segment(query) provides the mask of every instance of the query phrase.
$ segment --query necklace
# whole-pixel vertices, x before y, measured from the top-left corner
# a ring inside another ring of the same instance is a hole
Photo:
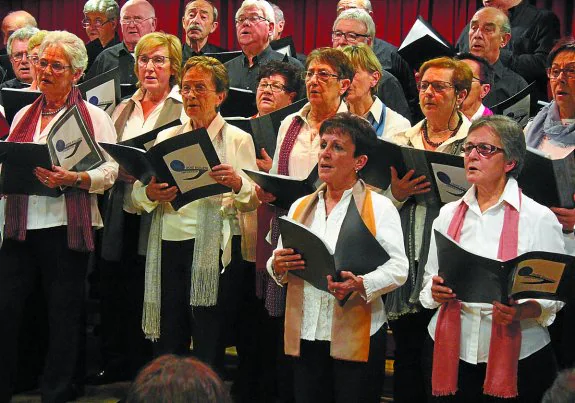
[[[48,111],[42,110],[41,113],[42,116],[49,116],[54,115],[61,111],[62,110],[66,107],[66,104],[63,105],[57,109],[52,111]]]
[[[427,119],[424,120],[421,130],[424,138],[427,143],[432,146],[436,148],[440,146],[446,141],[454,136],[458,131],[463,121],[461,117],[460,118],[458,124],[454,130],[450,130],[448,129],[444,131],[451,131],[451,132],[450,136],[446,139],[440,142],[435,142],[430,139],[428,135],[427,124]]]

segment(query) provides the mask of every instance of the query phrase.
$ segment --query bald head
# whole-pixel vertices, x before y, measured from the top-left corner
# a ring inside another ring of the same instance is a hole
[[[19,10],[8,13],[2,22],[1,29],[3,38],[3,45],[6,46],[8,39],[12,33],[18,29],[28,26],[37,27],[37,23],[35,19],[32,15],[27,12],[23,10]]]
[[[338,16],[342,11],[349,9],[357,8],[362,9],[371,14],[373,13],[372,6],[370,0],[339,0],[337,4],[337,12]]]
[[[509,20],[505,13],[499,9],[492,7],[486,7],[477,11],[470,21],[469,40],[470,51],[473,55],[485,58],[490,64],[494,64],[499,58],[501,48],[507,45],[511,37],[511,29]]]

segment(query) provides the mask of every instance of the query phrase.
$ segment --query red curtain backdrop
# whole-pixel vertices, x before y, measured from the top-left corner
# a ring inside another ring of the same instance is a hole
[[[422,15],[427,20],[447,39],[455,42],[463,28],[480,5],[480,0],[372,0],[377,31],[376,36],[382,38],[395,45],[399,45],[418,15]],[[298,51],[306,54],[316,47],[331,46],[330,31],[336,16],[336,0],[275,0],[284,12],[286,22],[285,35],[292,35]],[[12,10],[25,9],[36,17],[41,28],[50,30],[65,29],[87,39],[85,33],[80,24],[84,0],[1,0],[0,5],[0,19]],[[238,48],[235,36],[234,16],[242,0],[214,0],[220,14],[220,27],[210,38],[211,42],[233,50]],[[149,0],[155,6],[159,29],[182,37],[181,19],[185,1]],[[560,19],[562,35],[571,34],[575,27],[575,9],[572,0],[525,0],[539,7],[553,10]],[[119,0],[119,6],[123,5],[126,0]]]

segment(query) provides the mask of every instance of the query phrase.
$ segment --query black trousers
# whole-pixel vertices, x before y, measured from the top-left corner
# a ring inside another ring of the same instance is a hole
[[[123,237],[122,257],[120,261],[108,261],[100,258],[98,263],[100,270],[100,294],[102,349],[103,369],[113,373],[121,373],[127,376],[134,376],[140,368],[152,358],[152,346],[150,341],[146,340],[141,325],[144,291],[145,269],[145,257],[138,255],[138,238],[140,230],[140,215],[124,213],[124,233],[119,235]]]
[[[193,260],[194,240],[178,241],[162,241],[161,308],[161,333],[159,341],[154,346],[154,355],[160,355],[168,353],[177,354],[189,354],[190,335],[193,341],[193,355],[212,366],[221,376],[223,372],[223,362],[226,344],[232,334],[237,316],[242,287],[243,263],[241,256],[241,244],[239,235],[232,238],[232,253],[231,262],[226,268],[224,273],[220,274],[217,304],[211,307],[190,307],[190,298],[191,270]]]
[[[427,328],[430,320],[434,313],[434,310],[422,309],[422,311],[412,314],[407,314],[402,316],[396,320],[389,321],[389,325],[392,330],[395,344],[393,386],[393,394],[394,402],[401,403],[426,402],[426,395],[422,362],[423,346],[428,333]]]
[[[0,403],[9,402],[17,366],[17,348],[21,323],[26,300],[34,288],[34,282],[40,280],[47,306],[49,329],[49,342],[41,387],[43,402],[65,402],[70,398],[82,339],[82,319],[85,289],[84,283],[87,269],[88,253],[75,252],[68,248],[66,226],[40,230],[29,230],[25,241],[21,242],[5,239],[0,254]]]
[[[434,342],[428,334],[425,342],[423,362],[426,374],[426,389],[429,397],[429,401],[438,402],[485,403],[490,402],[513,403],[540,403],[544,393],[552,384],[557,374],[557,365],[553,351],[550,344],[531,355],[519,361],[518,366],[518,398],[504,399],[483,395],[483,385],[487,366],[486,362],[475,365],[459,360],[458,389],[456,395],[447,397],[434,397],[431,393],[431,380]]]
[[[301,340],[300,357],[294,359],[294,392],[296,402],[301,403],[379,403],[385,375],[385,354],[386,328],[384,324],[370,339],[370,349],[367,363],[353,362],[333,359],[330,355],[330,342],[324,341],[311,341]]]

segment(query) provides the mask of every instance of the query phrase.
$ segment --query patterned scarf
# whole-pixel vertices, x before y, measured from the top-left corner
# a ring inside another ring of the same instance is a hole
[[[88,191],[70,187],[65,193],[67,220],[67,229],[68,247],[76,251],[85,252],[94,250],[94,241],[91,212],[91,201]],[[23,242],[26,238],[28,203],[29,195],[7,195],[5,237]],[[32,142],[42,110],[46,103],[45,95],[41,95],[31,106],[21,119],[7,140],[13,142]],[[66,110],[76,105],[91,137],[94,138],[94,128],[86,105],[77,87],[73,86],[66,101]]]
[[[442,305],[438,316],[435,334],[435,344],[433,356],[432,383],[432,392],[434,396],[441,396],[454,395],[457,390],[461,329],[461,302],[456,299]],[[519,322],[514,322],[508,326],[497,324],[493,320],[486,375],[483,386],[485,394],[502,398],[511,398],[517,396],[517,372],[521,341],[521,330]],[[503,226],[499,240],[498,259],[506,261],[517,256],[518,238],[519,212],[506,202],[505,207]],[[455,241],[459,242],[464,220],[469,207],[463,200],[456,210],[447,232]],[[521,193],[519,189],[519,199],[521,204]]]
[[[526,135],[526,142],[528,147],[537,148],[545,136],[547,136],[551,144],[559,146],[575,146],[575,124],[564,126],[561,120],[558,107],[554,100],[550,104],[542,108],[540,112],[536,115]]]

